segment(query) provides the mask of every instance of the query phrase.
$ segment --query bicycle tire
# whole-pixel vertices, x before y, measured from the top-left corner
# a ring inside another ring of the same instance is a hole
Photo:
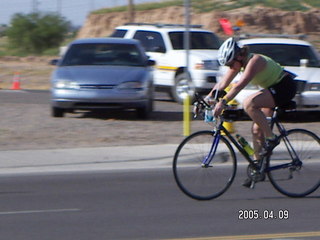
[[[274,150],[268,161],[268,166],[271,171],[268,171],[268,176],[271,183],[276,190],[285,195],[291,197],[305,197],[318,189],[320,185],[320,140],[318,136],[308,130],[302,129],[292,129],[287,131],[287,137],[293,148],[299,157],[302,163],[302,166],[296,168],[288,166],[278,169],[272,170],[276,165],[289,163],[293,160],[288,149],[284,143],[284,138],[282,135],[280,143]]]
[[[214,132],[210,131],[201,131],[194,133],[184,139],[178,147],[175,153],[173,163],[173,171],[175,180],[180,190],[188,196],[197,200],[210,200],[218,197],[224,193],[231,185],[235,177],[237,166],[235,153],[229,141],[223,136],[221,136],[216,152],[211,162],[210,167],[202,167],[202,162],[209,152],[212,145]]]

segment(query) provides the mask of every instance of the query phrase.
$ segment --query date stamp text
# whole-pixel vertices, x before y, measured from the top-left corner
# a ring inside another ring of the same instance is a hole
[[[258,219],[265,220],[277,220],[275,219],[282,220],[288,220],[289,218],[289,211],[285,209],[275,210],[268,210],[248,209],[242,209],[238,211],[238,219],[241,220],[260,220]]]

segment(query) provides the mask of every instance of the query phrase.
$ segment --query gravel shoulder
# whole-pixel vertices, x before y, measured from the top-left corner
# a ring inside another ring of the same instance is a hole
[[[0,105],[0,110],[5,116],[0,119],[0,150],[35,149],[60,148],[90,147],[140,145],[160,144],[169,143],[177,143],[182,140],[182,114],[178,113],[154,112],[152,119],[144,121],[137,120],[134,112],[122,112],[88,113],[68,114],[63,118],[52,118],[50,115],[50,109],[49,105],[43,104],[27,104],[9,103]],[[195,127],[200,128],[202,124],[206,127],[201,121],[201,124],[197,123]],[[166,120],[171,117],[173,120]]]
[[[16,98],[10,100],[4,97],[5,95],[0,90],[0,97],[2,93],[0,109],[2,115],[0,119],[0,150],[45,149],[92,147],[117,146],[144,145],[169,144],[179,144],[183,138],[183,120],[182,106],[166,100],[155,100],[155,110],[149,120],[137,120],[135,112],[125,111],[84,112],[73,114],[68,114],[63,118],[51,118],[50,111],[49,98],[45,103],[40,101],[35,93],[28,101],[24,102],[20,99]],[[313,119],[306,121],[297,120],[294,124],[290,118],[284,123],[287,128],[306,128],[320,135],[319,122]],[[250,141],[251,137],[250,133],[251,121],[234,122],[234,127],[236,131],[245,137]],[[191,132],[210,129],[209,125],[200,120],[191,121]]]

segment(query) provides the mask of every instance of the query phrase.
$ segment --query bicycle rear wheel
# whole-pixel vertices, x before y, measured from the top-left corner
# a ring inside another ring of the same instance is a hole
[[[209,165],[207,166],[203,166],[203,162],[210,152],[214,139],[212,131],[201,131],[193,134],[186,138],[178,147],[174,156],[173,165],[173,171],[176,183],[183,192],[190,197],[199,200],[209,200],[220,196],[229,188],[234,179],[236,172],[236,157],[233,148],[223,135],[218,142],[217,149]]]
[[[315,191],[320,185],[320,140],[318,136],[309,131],[302,129],[293,129],[288,131],[288,135],[287,137],[292,147],[290,147],[288,143],[286,145],[285,137],[282,137],[280,145],[275,148],[271,156],[270,156],[268,176],[273,186],[281,193],[290,197],[303,197]]]

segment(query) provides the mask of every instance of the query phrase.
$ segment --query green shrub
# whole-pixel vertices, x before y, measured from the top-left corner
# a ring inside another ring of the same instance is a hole
[[[11,21],[10,26],[7,30],[6,34],[8,38],[9,48],[22,54],[27,53],[37,54],[41,54],[47,49],[57,47],[63,42],[65,37],[69,30],[70,24],[62,17],[58,15],[54,14],[43,14],[39,13],[25,14],[19,14],[14,15]]]

